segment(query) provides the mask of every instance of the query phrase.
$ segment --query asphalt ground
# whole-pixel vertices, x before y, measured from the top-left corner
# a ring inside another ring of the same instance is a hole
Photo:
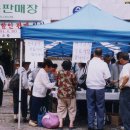
[[[13,118],[13,102],[12,93],[10,92],[4,92],[3,100],[3,104],[1,108],[0,106],[0,130],[18,130],[18,124],[16,123],[14,123]],[[76,129],[74,130],[87,130],[87,124],[86,117],[86,113],[84,113],[81,108],[81,110],[79,110],[83,112],[80,113],[80,111],[78,115],[77,113],[77,115],[75,123]],[[40,127],[32,127],[27,124],[29,123],[23,123],[21,120],[21,128],[19,129],[24,130],[48,130],[48,129]],[[106,125],[105,126],[105,130],[120,130],[120,126]],[[65,126],[63,130],[68,130],[68,119],[66,119],[65,122]],[[55,129],[53,130],[57,130],[59,129]],[[82,108],[84,107],[80,107]]]

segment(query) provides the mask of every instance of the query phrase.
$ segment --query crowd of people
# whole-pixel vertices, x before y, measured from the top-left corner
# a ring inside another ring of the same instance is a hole
[[[30,113],[29,120],[29,125],[33,126],[37,126],[37,117],[41,107],[45,106],[47,110],[49,110],[48,105],[50,105],[48,101],[48,95],[52,89],[56,86],[58,87],[57,94],[57,101],[58,103],[57,108],[57,112],[59,119],[60,123],[59,125],[59,129],[63,129],[64,123],[64,118],[66,118],[68,112],[70,122],[69,124],[69,128],[72,129],[74,128],[74,123],[77,111],[76,98],[76,90],[80,90],[81,88],[86,90],[86,95],[87,107],[85,108],[87,112],[88,130],[94,130],[95,128],[94,122],[95,116],[95,112],[97,117],[97,130],[104,130],[104,114],[107,109],[107,105],[105,108],[105,90],[106,84],[114,87],[120,90],[119,109],[120,114],[125,130],[130,130],[130,78],[129,80],[130,74],[130,68],[129,57],[128,53],[121,52],[117,53],[117,58],[116,56],[117,61],[111,62],[112,57],[107,54],[103,57],[101,48],[96,48],[94,52],[93,57],[86,63],[78,63],[78,69],[73,69],[71,61],[67,60],[63,61],[62,66],[62,70],[57,71],[57,64],[53,64],[50,59],[44,59],[44,62],[39,62],[37,67],[33,71],[29,71],[29,62],[23,62],[22,68],[19,67],[19,63],[16,63],[16,69],[15,73],[22,74],[21,103],[21,110],[23,119],[23,123],[28,121],[27,117],[28,105],[27,100],[27,96],[30,95],[29,109]],[[18,120],[18,97],[19,93],[18,89],[13,90],[14,114],[14,121],[17,122]],[[0,66],[0,74],[1,80],[0,87],[0,105],[2,105],[2,88],[4,84],[5,75],[2,66]],[[109,108],[109,103],[108,106]]]

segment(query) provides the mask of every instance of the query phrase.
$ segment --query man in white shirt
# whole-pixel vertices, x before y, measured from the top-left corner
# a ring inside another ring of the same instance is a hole
[[[17,67],[15,71],[15,75],[17,72],[20,76],[20,71],[22,76],[21,77],[22,82],[21,80],[22,83],[21,88],[21,111],[23,119],[24,124],[25,123],[29,120],[27,120],[27,100],[28,84],[27,75],[27,71],[29,67],[30,62],[23,62],[22,65],[21,69],[18,64],[17,64],[16,68]],[[18,121],[17,116],[18,112],[19,96],[19,85],[18,88],[14,88],[13,91],[13,99],[14,115],[14,122],[17,122]]]
[[[87,100],[88,118],[88,130],[94,130],[94,123],[95,113],[96,111],[97,119],[97,126],[98,130],[103,130],[104,124],[104,114],[105,104],[104,106],[105,100],[105,88],[106,82],[105,80],[109,79],[111,75],[107,64],[101,59],[102,57],[102,49],[98,48],[96,48],[94,53],[94,57],[90,61],[88,66],[88,70],[86,82],[87,86],[87,93],[86,91]]]
[[[120,110],[120,116],[121,116],[124,127],[125,130],[130,130],[130,67],[129,58],[129,54],[127,53],[123,53],[122,58],[121,56],[120,62],[123,66],[124,65],[122,70],[120,74],[120,78],[119,87],[121,89],[120,94],[120,102],[119,100],[120,106],[119,104]]]

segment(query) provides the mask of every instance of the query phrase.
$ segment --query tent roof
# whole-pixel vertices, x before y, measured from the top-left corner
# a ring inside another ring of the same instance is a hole
[[[108,41],[106,42],[116,42],[114,41],[121,42],[129,42],[130,40],[130,23],[127,22],[120,19],[109,14],[90,4],[88,4],[78,12],[71,16],[67,17],[67,18],[57,22],[49,24],[43,25],[30,26],[22,27],[21,32],[21,37],[24,39],[34,39],[55,40],[76,41],[99,42],[103,41],[102,42]]]
[[[72,55],[73,43],[71,42],[59,42],[59,44],[56,44],[58,45],[51,47],[53,48],[48,49],[46,47],[46,41],[45,44],[45,48],[48,50],[46,52],[46,56],[49,57],[72,57]],[[112,50],[108,49],[109,48],[104,46],[100,43],[98,42],[93,42],[92,45],[92,54],[94,52],[95,48],[99,47],[102,48],[103,54],[103,55],[108,54],[113,55],[114,53]]]

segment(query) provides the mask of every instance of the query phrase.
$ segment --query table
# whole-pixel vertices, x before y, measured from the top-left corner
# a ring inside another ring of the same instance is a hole
[[[120,92],[105,92],[105,100],[110,100],[115,101],[119,100],[119,98]],[[83,90],[79,91],[76,91],[76,99],[79,100],[86,100],[86,90],[81,89]],[[53,91],[51,93],[52,97],[57,98],[57,90]]]
[[[119,100],[119,98],[120,92],[105,92],[105,100],[108,101],[112,101],[112,107],[111,110],[113,114],[114,112],[114,105],[115,101],[118,102]],[[81,89],[81,91],[76,91],[76,99],[79,100],[86,100],[86,90]],[[56,90],[51,92],[51,96],[54,98],[57,98],[57,88]]]

